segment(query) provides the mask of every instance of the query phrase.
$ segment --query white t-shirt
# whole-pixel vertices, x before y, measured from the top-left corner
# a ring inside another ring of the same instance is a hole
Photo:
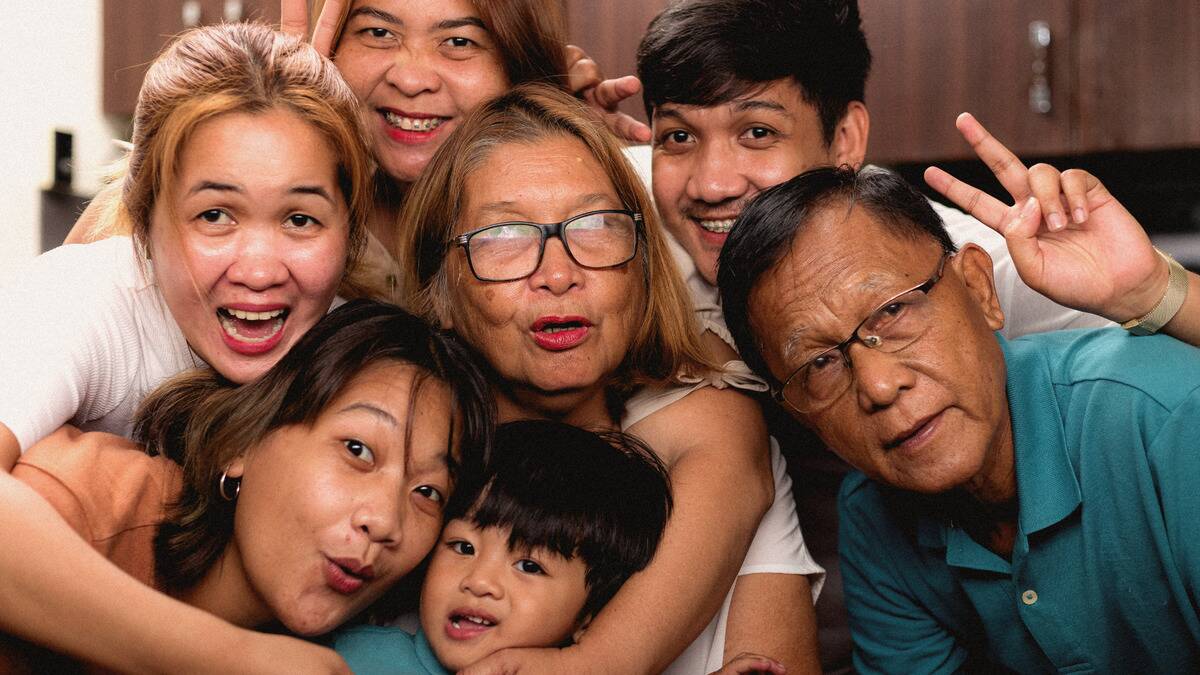
[[[129,237],[115,237],[99,242],[58,247],[29,262],[21,274],[6,277],[11,280],[0,290],[0,316],[4,317],[4,328],[0,333],[0,420],[14,433],[23,451],[65,423],[129,437],[135,410],[147,394],[166,379],[188,368],[205,364],[191,350],[168,309],[148,269],[144,271]]]

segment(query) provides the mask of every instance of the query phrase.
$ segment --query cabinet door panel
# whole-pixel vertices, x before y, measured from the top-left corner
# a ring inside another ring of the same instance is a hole
[[[1158,0],[1151,2],[1118,2],[1114,0],[1080,0],[1079,18],[1080,116],[1080,151],[1129,150],[1194,146],[1200,144],[1200,4],[1194,0]]]
[[[874,59],[866,95],[871,121],[869,161],[910,161],[970,157],[971,151],[953,126],[958,113],[969,110],[1018,154],[1037,155],[1066,153],[1072,148],[1071,123],[1075,113],[1073,52],[1071,48],[1072,6],[1068,0],[1033,1],[1029,0],[860,0],[861,13]],[[1034,83],[1037,54],[1031,43],[1030,24],[1043,20],[1051,33],[1043,62],[1050,106],[1046,113],[1032,111],[1030,86]]]

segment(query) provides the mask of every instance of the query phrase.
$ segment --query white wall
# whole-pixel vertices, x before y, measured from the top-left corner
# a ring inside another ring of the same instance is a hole
[[[36,255],[40,247],[40,189],[51,184],[55,128],[74,132],[75,190],[89,195],[97,189],[104,165],[116,158],[110,139],[119,132],[119,125],[107,121],[101,110],[102,0],[0,0],[0,22],[4,27],[0,48],[0,90],[4,95],[0,110],[0,183],[3,187],[0,203],[0,282],[15,265]]]

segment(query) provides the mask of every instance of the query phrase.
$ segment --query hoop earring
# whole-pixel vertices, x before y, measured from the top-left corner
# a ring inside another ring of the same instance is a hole
[[[227,501],[232,501],[236,500],[240,493],[240,478],[230,478],[228,475],[228,470],[222,472],[218,480],[218,491],[220,496]],[[231,481],[232,485],[232,495],[230,495],[228,485]]]

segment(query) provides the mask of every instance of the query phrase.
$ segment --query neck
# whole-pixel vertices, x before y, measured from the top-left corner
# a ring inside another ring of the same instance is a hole
[[[604,428],[619,429],[619,421],[611,418],[607,409],[604,387],[598,387],[593,390],[546,393],[500,386],[496,388],[497,409],[500,422],[534,418],[554,420],[590,429]]]
[[[253,628],[269,623],[274,617],[261,598],[249,582],[235,545],[230,543],[196,586],[180,594],[179,599],[183,601],[240,627]]]
[[[964,486],[965,491],[982,504],[989,507],[995,507],[1011,503],[1015,504],[1017,489],[1015,470],[1015,455],[1011,421],[1006,404],[1004,413],[995,433],[990,447],[984,459],[983,465],[975,477]]]
[[[410,184],[397,182],[382,171],[377,171],[375,183],[375,198],[369,218],[368,229],[375,238],[379,240],[390,254],[395,255],[396,251],[399,214],[403,206]]]

